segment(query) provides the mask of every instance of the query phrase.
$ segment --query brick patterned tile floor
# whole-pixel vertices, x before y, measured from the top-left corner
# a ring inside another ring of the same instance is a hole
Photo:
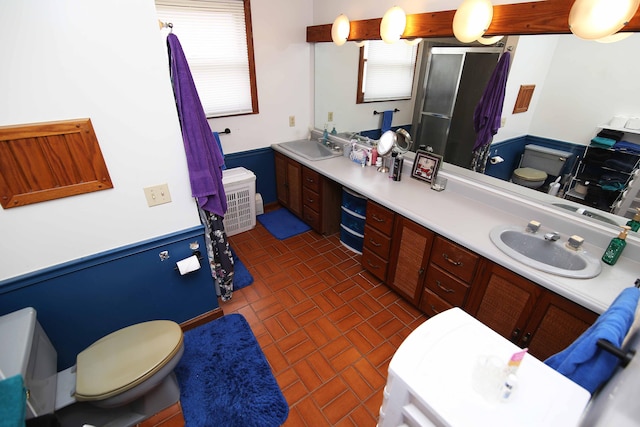
[[[235,292],[231,301],[220,303],[225,314],[240,313],[247,319],[265,354],[290,407],[290,414],[284,426],[352,426],[363,427],[376,425],[389,363],[394,353],[407,335],[426,320],[425,316],[388,287],[362,269],[359,255],[340,244],[339,235],[323,236],[311,231],[280,241],[273,237],[259,222],[254,229],[229,238],[231,246],[254,277],[254,284]]]

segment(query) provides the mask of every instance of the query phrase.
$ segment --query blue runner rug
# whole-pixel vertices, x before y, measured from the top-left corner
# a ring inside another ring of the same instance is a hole
[[[214,426],[237,427],[274,427],[282,425],[288,416],[289,408],[267,361],[250,327],[241,314],[230,314],[188,331],[184,335],[184,353],[175,371],[180,387],[181,402],[186,427],[210,427]]]
[[[252,284],[254,280],[253,276],[250,274],[246,267],[233,250],[231,249],[233,256],[234,263],[233,290],[238,290],[243,288]]]
[[[257,216],[257,220],[275,237],[280,240],[282,240],[305,232],[311,229],[310,227],[285,208],[279,208],[279,209],[263,214]]]

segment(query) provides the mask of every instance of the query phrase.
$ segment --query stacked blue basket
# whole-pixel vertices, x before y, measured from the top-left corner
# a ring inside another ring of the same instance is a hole
[[[360,254],[362,253],[367,200],[364,196],[358,194],[346,188],[343,188],[341,212],[341,228],[340,239],[342,244],[349,249]]]

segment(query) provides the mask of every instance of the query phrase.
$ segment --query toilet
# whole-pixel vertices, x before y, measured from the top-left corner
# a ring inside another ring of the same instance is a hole
[[[511,181],[519,185],[534,189],[541,187],[545,182],[549,176],[557,177],[560,174],[566,162],[572,155],[572,153],[531,144],[527,144],[525,148],[521,161],[520,166],[514,170]]]
[[[3,351],[0,357],[0,370],[5,377],[21,374],[28,392],[26,415],[28,419],[55,412],[61,426],[84,425],[132,426],[178,402],[180,395],[179,387],[173,370],[182,356],[184,348],[182,330],[177,323],[167,320],[155,320],[132,325],[114,332],[98,340],[77,355],[76,365],[57,373],[57,353],[37,319],[35,308],[25,308],[0,317],[0,340],[3,344]]]

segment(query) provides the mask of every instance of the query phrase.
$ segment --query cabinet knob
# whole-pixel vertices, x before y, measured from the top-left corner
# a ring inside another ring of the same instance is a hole
[[[455,261],[449,257],[446,253],[443,253],[442,255],[444,259],[454,266],[461,266],[464,264],[460,261]]]
[[[378,243],[371,238],[370,237],[369,242],[370,244],[376,247],[379,247],[383,245],[380,243]]]
[[[522,339],[522,344],[523,346],[527,344],[528,343],[530,339],[532,334],[529,332],[525,334],[525,335]]]
[[[314,201],[314,199],[308,198],[307,199],[308,204],[309,203],[313,203]]]
[[[516,342],[517,342],[519,337],[521,333],[521,330],[518,328],[516,328],[512,333],[511,337],[511,341],[515,343]]]

